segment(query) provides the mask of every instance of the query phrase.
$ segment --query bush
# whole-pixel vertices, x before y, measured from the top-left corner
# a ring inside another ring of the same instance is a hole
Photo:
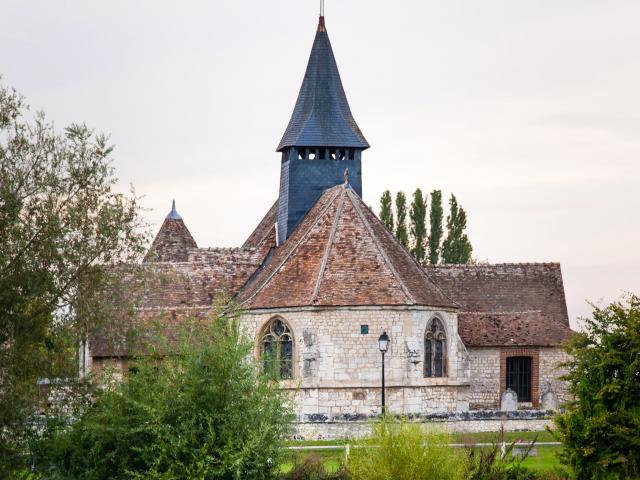
[[[570,358],[567,365],[569,372],[566,378],[569,382],[573,400],[567,404],[565,413],[556,416],[557,436],[564,446],[562,462],[574,469],[576,479],[589,479],[593,478],[614,479],[640,478],[640,379],[640,298],[630,295],[625,301],[613,303],[605,308],[594,308],[593,319],[585,319],[584,331],[575,334],[567,348]]]
[[[324,464],[324,459],[318,455],[312,454],[307,456],[301,461],[297,460],[290,472],[284,476],[284,480],[350,480],[350,476],[344,467],[334,473],[328,472]]]
[[[504,444],[504,431],[502,428],[495,442],[488,448],[471,448],[469,451],[468,474],[468,480],[531,480],[539,478],[522,465],[536,442],[535,438],[521,456],[513,456],[513,450],[516,443]]]
[[[49,430],[46,436],[34,444],[34,467],[48,478],[81,479],[264,479],[276,477],[285,439],[290,431],[291,417],[284,394],[277,386],[260,375],[252,358],[252,343],[240,333],[237,313],[220,314],[215,311],[205,326],[193,321],[185,331],[175,354],[164,358],[149,358],[139,361],[127,380],[102,393],[76,424]]]
[[[354,445],[348,463],[348,469],[354,480],[376,480],[399,479],[407,480],[420,479],[447,479],[453,480],[466,478],[467,466],[467,458],[463,450],[449,447],[450,435],[433,429],[425,430],[422,425],[401,420],[386,419],[374,424],[372,434]]]

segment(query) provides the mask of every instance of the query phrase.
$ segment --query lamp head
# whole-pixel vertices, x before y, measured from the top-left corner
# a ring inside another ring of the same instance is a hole
[[[379,348],[382,353],[386,353],[388,349],[390,341],[390,339],[386,332],[383,332],[380,336],[378,340],[379,346]]]

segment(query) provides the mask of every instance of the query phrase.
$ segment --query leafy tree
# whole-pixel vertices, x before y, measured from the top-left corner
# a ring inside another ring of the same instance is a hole
[[[397,218],[396,223],[395,234],[397,239],[403,246],[408,247],[408,233],[406,223],[407,212],[406,201],[406,197],[404,192],[398,192],[396,196],[395,205],[396,203],[396,212]]]
[[[586,319],[583,331],[575,333],[568,345],[569,360],[566,365],[569,372],[566,377],[569,382],[573,399],[566,406],[566,411],[556,417],[557,435],[564,445],[562,461],[573,468],[576,479],[602,478],[607,479],[625,479],[640,478],[640,383],[640,298],[630,294],[623,301],[615,302],[603,308],[594,307],[592,318]]]
[[[437,265],[439,262],[441,249],[441,245],[443,233],[443,223],[442,191],[438,190],[433,190],[431,193],[430,220],[430,231],[428,239],[428,247],[429,265]]]
[[[472,247],[467,235],[465,232],[467,220],[466,213],[463,208],[458,205],[456,197],[452,194],[449,202],[450,206],[450,211],[447,217],[447,236],[443,243],[442,252],[443,262],[449,264],[462,264],[469,263],[472,258]]]
[[[33,413],[38,396],[36,381],[40,377],[68,377],[77,374],[77,345],[102,308],[92,301],[92,318],[80,318],[79,313],[87,303],[87,296],[103,290],[109,279],[108,271],[95,267],[135,261],[143,253],[146,236],[141,227],[137,198],[113,192],[116,180],[111,164],[112,149],[105,136],[96,134],[84,125],[71,125],[58,135],[40,112],[27,119],[28,108],[22,96],[0,84],[0,239],[0,422],[0,478],[7,474],[2,470],[17,464],[23,447],[25,419]]]
[[[125,380],[102,392],[76,423],[71,426],[50,430],[45,438],[36,442],[33,446],[35,471],[63,479],[104,479],[121,478],[144,479],[263,479],[276,477],[282,457],[284,443],[290,432],[292,416],[289,409],[287,393],[261,373],[253,358],[253,342],[241,332],[238,312],[235,308],[217,309],[206,319],[189,319],[178,331],[178,345],[164,344],[156,354],[138,360]],[[169,347],[173,354],[161,356]]]
[[[409,216],[410,216],[410,229],[413,245],[411,252],[415,259],[421,264],[425,261],[426,219],[427,200],[423,196],[421,189],[417,188],[413,195],[413,199],[411,204]]]
[[[385,226],[391,231],[394,232],[394,218],[392,208],[392,199],[391,194],[389,190],[385,190],[382,195],[380,201],[380,219]]]

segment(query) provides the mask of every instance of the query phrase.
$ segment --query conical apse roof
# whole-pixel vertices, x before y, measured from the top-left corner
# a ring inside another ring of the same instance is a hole
[[[245,286],[238,299],[244,307],[254,309],[311,306],[352,306],[417,305],[457,309],[456,304],[445,295],[363,202],[353,189],[345,184],[326,190],[291,236],[269,256],[254,278]]]

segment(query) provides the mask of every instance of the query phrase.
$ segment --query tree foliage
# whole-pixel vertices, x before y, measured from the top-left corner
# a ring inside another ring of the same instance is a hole
[[[380,201],[380,219],[385,226],[391,231],[394,232],[394,217],[392,209],[392,199],[391,194],[389,190],[385,190],[382,195]]]
[[[640,379],[640,297],[630,295],[622,301],[613,303],[603,308],[594,307],[592,318],[586,319],[583,331],[575,333],[567,348],[570,359],[567,364],[569,372],[566,378],[569,382],[573,400],[569,402],[564,413],[556,417],[557,435],[564,445],[563,462],[572,467],[577,479],[630,479],[640,478]]]
[[[155,355],[139,359],[125,381],[98,395],[94,403],[74,425],[52,430],[33,446],[35,470],[55,479],[223,479],[264,479],[276,476],[281,459],[282,447],[291,427],[291,416],[286,392],[260,373],[253,358],[253,342],[241,332],[238,312],[234,309],[223,311],[217,309],[205,320],[191,319],[179,331],[180,341],[171,347],[174,354],[161,358]]]
[[[442,192],[439,190],[433,190],[431,193],[431,201],[429,217],[430,219],[430,229],[428,239],[428,259],[430,265],[437,265],[440,259],[441,245],[443,233],[443,222]]]
[[[417,188],[413,195],[409,216],[410,216],[410,230],[412,242],[411,252],[413,256],[420,264],[424,263],[425,257],[426,238],[427,234],[426,227],[426,218],[427,200],[423,195],[421,189]]]
[[[396,216],[394,224],[394,215],[392,207],[392,196],[389,190],[384,191],[380,200],[380,219],[395,235],[398,241],[405,247],[411,246],[410,253],[420,263],[428,263],[435,266],[441,262],[463,264],[472,262],[472,245],[466,233],[467,216],[465,210],[459,206],[456,197],[452,194],[449,202],[450,212],[447,218],[447,235],[444,241],[442,194],[441,190],[432,190],[431,195],[431,203],[429,213],[429,229],[426,224],[426,214],[428,201],[419,187],[414,193],[409,212],[409,229],[407,229],[407,207],[405,194],[401,191],[396,194],[395,202]]]
[[[396,224],[395,233],[396,237],[400,244],[406,247],[408,246],[408,234],[406,218],[407,216],[407,209],[406,198],[405,193],[400,191],[396,195],[395,203],[396,209]]]
[[[22,96],[0,84],[0,239],[0,426],[0,464],[6,466],[17,460],[26,417],[33,412],[37,397],[36,380],[40,377],[68,377],[77,372],[77,346],[90,320],[80,319],[78,313],[88,294],[92,295],[108,282],[108,270],[96,268],[132,261],[142,254],[146,238],[140,219],[137,198],[113,192],[116,180],[111,163],[112,148],[104,135],[97,135],[85,125],[71,125],[58,135],[42,113],[27,117],[28,109]],[[93,303],[92,311],[100,311],[99,307]]]
[[[450,209],[447,219],[447,236],[443,242],[442,251],[442,259],[445,264],[464,264],[469,263],[472,259],[472,247],[467,235],[465,232],[467,224],[467,219],[465,210],[459,206],[456,197],[452,194],[449,201]]]

